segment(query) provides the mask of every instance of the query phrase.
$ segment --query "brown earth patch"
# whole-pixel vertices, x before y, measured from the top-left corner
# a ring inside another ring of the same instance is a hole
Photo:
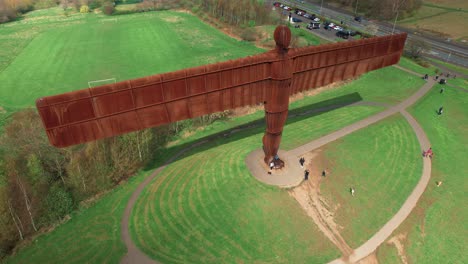
[[[359,264],[379,264],[378,260],[375,254],[375,252],[371,254],[363,259],[362,259],[358,262],[356,263]]]
[[[386,243],[391,244],[393,244],[396,248],[399,256],[403,264],[407,264],[409,263],[404,246],[404,244],[407,238],[407,233],[401,233],[399,234],[394,236]]]
[[[322,172],[329,164],[322,153],[324,149],[319,149],[308,153],[303,156],[306,161],[304,165],[310,172],[309,180],[304,182],[299,186],[290,190],[289,193],[299,204],[307,214],[317,225],[321,231],[342,253],[345,259],[353,253],[353,249],[349,246],[340,234],[340,232],[343,228],[334,221],[334,212],[339,209],[340,205],[339,204],[333,205],[328,202],[325,198],[320,195],[320,183],[328,177],[330,171],[327,171],[327,177],[322,177]]]

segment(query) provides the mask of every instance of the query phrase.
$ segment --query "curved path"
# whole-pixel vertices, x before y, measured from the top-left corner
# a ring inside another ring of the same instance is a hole
[[[374,115],[306,144],[291,151],[288,153],[298,156],[320,147],[326,144],[383,119],[397,113],[401,113],[407,120],[415,132],[422,149],[427,149],[430,145],[426,135],[417,122],[405,109],[413,104],[431,89],[436,82],[430,78],[425,85],[410,97],[398,105],[390,107],[384,111]],[[413,209],[429,182],[431,171],[431,163],[429,159],[423,159],[423,172],[420,180],[411,194],[397,213],[375,235],[362,245],[353,251],[353,253],[346,259],[337,259],[329,263],[352,263],[356,262],[372,253],[378,246],[384,242],[399,225],[403,222]],[[205,143],[218,136],[209,136],[206,140],[199,142],[179,152],[151,174],[147,179],[140,184],[132,195],[125,209],[121,225],[122,238],[128,250],[121,263],[158,263],[145,255],[134,243],[130,235],[129,224],[132,209],[142,191],[165,167],[184,153],[195,147]],[[403,69],[413,74],[420,75],[410,71]]]

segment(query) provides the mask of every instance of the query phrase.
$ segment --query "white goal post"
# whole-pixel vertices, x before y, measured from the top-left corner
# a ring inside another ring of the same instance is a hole
[[[104,79],[100,80],[88,81],[88,87],[90,88],[95,87],[101,85],[113,83],[116,83],[116,78],[111,78],[109,79]]]

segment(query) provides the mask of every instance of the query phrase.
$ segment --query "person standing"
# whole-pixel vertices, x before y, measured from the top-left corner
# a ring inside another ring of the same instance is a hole
[[[350,191],[352,196],[354,197],[355,191],[356,190],[352,187],[351,186]]]
[[[305,170],[304,179],[304,180],[308,180],[309,174],[309,170]]]
[[[443,111],[443,107],[441,106],[438,111],[438,115],[442,115]]]

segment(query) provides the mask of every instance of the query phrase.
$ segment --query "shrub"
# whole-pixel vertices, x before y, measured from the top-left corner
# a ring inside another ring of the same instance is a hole
[[[82,5],[80,8],[80,13],[88,13],[90,11],[88,6],[86,5]]]
[[[242,31],[241,36],[242,39],[248,41],[255,41],[257,38],[257,32],[252,28],[247,28]]]
[[[107,15],[112,15],[114,13],[115,9],[114,5],[110,3],[106,3],[102,8],[103,13]]]
[[[73,211],[74,204],[72,196],[69,192],[62,187],[60,183],[56,183],[51,187],[47,196],[45,200],[46,206],[48,210],[48,216],[51,222],[59,220],[69,213]]]

